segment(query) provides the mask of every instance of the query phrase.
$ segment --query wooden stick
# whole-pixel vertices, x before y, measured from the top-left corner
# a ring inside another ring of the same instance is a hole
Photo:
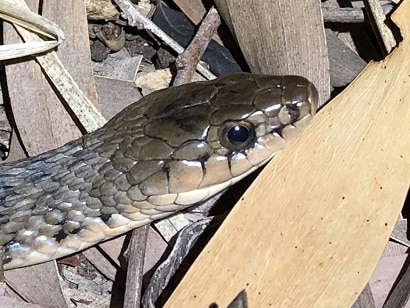
[[[178,56],[176,61],[176,65],[178,69],[176,77],[174,81],[174,86],[183,84],[191,82],[196,68],[212,37],[215,33],[221,22],[220,18],[218,13],[214,7],[212,7],[204,18],[196,34],[191,42],[188,46],[183,53]]]
[[[174,40],[158,27],[150,20],[141,14],[137,8],[133,6],[132,2],[128,0],[115,0],[115,2],[121,9],[126,15],[128,20],[129,25],[139,27],[137,28],[148,30],[152,32],[156,36],[162,40],[163,43],[167,45],[179,54],[183,52],[184,48],[181,46]],[[206,78],[210,80],[217,78],[209,70],[200,64],[197,67],[198,72]]]
[[[382,52],[383,56],[387,56],[396,45],[396,42],[392,32],[388,26],[385,23],[386,16],[384,14],[379,0],[364,0],[365,6],[366,11],[373,29],[377,38],[380,48]]]
[[[132,231],[132,236],[130,242],[128,246],[128,263],[126,284],[126,288],[124,298],[124,307],[131,308],[136,308],[141,306],[141,296],[143,272],[145,253],[148,235],[149,225],[146,225]]]
[[[250,307],[350,307],[365,286],[383,250],[399,214],[410,185],[410,19],[410,0],[405,0],[393,15],[402,32],[403,41],[384,62],[372,62],[346,90],[322,109],[304,134],[269,163],[236,205],[225,221],[194,263],[164,307],[207,307],[211,302],[225,308],[241,290],[246,289]]]

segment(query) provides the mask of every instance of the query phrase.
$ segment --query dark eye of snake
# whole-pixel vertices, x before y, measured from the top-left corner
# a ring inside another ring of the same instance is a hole
[[[230,142],[234,144],[240,144],[245,142],[249,139],[250,133],[248,128],[244,126],[240,125],[236,125],[229,129],[227,136]]]
[[[226,148],[230,150],[235,151],[241,150],[249,146],[254,139],[255,135],[253,125],[246,121],[240,121],[236,122],[232,121],[229,121],[222,124],[219,130],[219,137],[222,145]]]

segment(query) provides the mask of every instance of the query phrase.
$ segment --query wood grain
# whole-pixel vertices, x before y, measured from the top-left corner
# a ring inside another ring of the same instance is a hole
[[[404,0],[393,16],[402,32],[403,40],[390,56],[381,62],[369,64],[353,83],[318,114],[311,125],[298,141],[292,144],[271,161],[250,187],[192,266],[167,303],[165,307],[207,307],[213,302],[225,308],[241,290],[246,289],[250,307],[351,307],[367,282],[382,252],[401,209],[410,185],[410,19],[410,0]]]
[[[248,64],[253,73],[259,73],[277,75],[295,74],[304,76],[313,82],[318,89],[321,105],[330,98],[330,90],[329,59],[328,61],[323,21],[321,13],[320,0],[307,0],[303,1],[293,0],[279,0],[275,1],[257,0],[214,0],[222,16],[233,32]]]
[[[66,39],[58,48],[58,56],[80,88],[93,103],[97,107],[99,107],[98,99],[94,79],[91,59],[90,44],[88,33],[88,26],[86,9],[84,0],[72,0],[68,1],[45,1],[42,6],[43,13],[42,15],[59,25],[63,29]]]

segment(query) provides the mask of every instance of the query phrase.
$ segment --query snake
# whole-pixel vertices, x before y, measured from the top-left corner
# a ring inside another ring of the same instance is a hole
[[[191,83],[154,92],[129,105],[100,128],[60,147],[39,155],[0,165],[0,242],[3,252],[3,269],[10,269],[32,265],[67,256],[151,222],[168,216],[206,200],[237,182],[265,164],[279,151],[298,137],[311,120],[317,109],[318,94],[313,84],[301,76],[277,76],[237,73],[212,80]]]

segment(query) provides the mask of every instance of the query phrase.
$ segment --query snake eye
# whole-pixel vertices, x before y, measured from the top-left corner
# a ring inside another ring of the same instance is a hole
[[[244,126],[240,125],[235,125],[228,130],[227,136],[230,142],[234,144],[240,144],[245,142],[249,139],[250,133],[248,128]]]
[[[254,139],[255,134],[254,133],[254,129],[252,124],[248,122],[244,121],[234,122],[229,121],[222,124],[219,130],[219,136],[221,144],[225,147],[230,150],[235,150],[233,151],[241,150],[247,147]]]

